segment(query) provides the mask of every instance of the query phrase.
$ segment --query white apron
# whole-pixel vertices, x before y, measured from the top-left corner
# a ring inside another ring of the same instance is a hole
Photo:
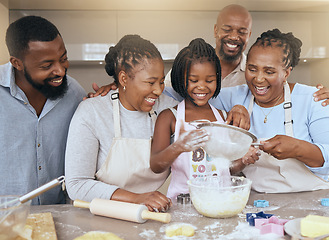
[[[187,180],[192,179],[198,177],[206,176],[216,171],[212,166],[205,152],[202,148],[196,150],[191,152],[184,152],[179,155],[176,160],[172,163],[171,168],[171,181],[169,185],[167,193],[167,197],[171,198],[172,200],[176,200],[177,195],[189,193],[189,189],[187,184]],[[175,128],[175,142],[179,136],[181,124],[184,124],[184,130],[187,131],[191,130],[195,130],[195,127],[185,122],[185,99],[177,105],[177,112]],[[216,118],[216,122],[223,123],[224,121],[216,108],[209,104]]]
[[[150,168],[151,139],[141,139],[125,138],[121,137],[120,118],[118,92],[111,94],[111,98],[113,103],[113,113],[115,137],[113,139],[111,147],[105,162],[96,174],[96,179],[109,184],[119,186],[120,188],[137,193],[143,193],[157,190],[165,181],[169,174],[169,170],[159,174],[155,174]],[[152,119],[153,128],[154,127],[156,116],[153,110],[149,114]]]
[[[252,180],[252,188],[256,191],[260,192],[273,193],[298,192],[305,191],[309,191],[321,189],[329,189],[329,183],[314,174],[301,162],[296,159],[291,158],[280,160],[262,151],[258,161],[254,164],[247,166],[243,171],[246,177]],[[293,123],[291,113],[291,95],[288,83],[284,85],[284,102],[283,106],[285,111],[285,132],[287,136],[293,137],[293,129],[292,125]],[[250,116],[252,112],[254,103],[254,97],[252,96],[248,109]]]

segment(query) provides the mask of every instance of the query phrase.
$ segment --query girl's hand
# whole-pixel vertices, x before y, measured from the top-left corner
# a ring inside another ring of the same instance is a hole
[[[252,146],[251,146],[248,151],[243,157],[232,162],[230,169],[231,175],[234,175],[241,172],[247,165],[254,164],[258,159],[259,161],[259,155],[260,157],[261,153],[259,149]]]
[[[105,96],[109,93],[110,90],[116,90],[117,88],[116,84],[114,82],[108,85],[103,86],[99,88],[99,86],[95,83],[92,84],[93,90],[94,88],[95,93],[91,93],[91,92],[87,94],[87,97],[84,97],[83,100],[90,98],[92,98],[98,96],[98,95]]]
[[[201,147],[204,147],[205,143],[209,140],[209,135],[207,131],[203,129],[195,129],[197,130],[187,131],[181,130],[178,139],[171,145],[176,148],[177,148],[182,152],[188,152],[193,151]]]
[[[326,100],[321,103],[322,105],[323,106],[327,106],[329,103],[329,90],[321,84],[318,84],[317,87],[319,90],[313,94],[314,97],[314,101],[317,101]]]
[[[250,126],[250,119],[249,114],[247,110],[244,106],[240,105],[235,105],[228,114],[226,121],[228,124],[239,127],[244,129],[249,130]]]
[[[155,192],[150,192],[141,194],[137,194],[137,196],[134,203],[138,204],[142,204],[146,205],[149,211],[160,212],[166,212],[172,205],[172,204],[171,200],[161,193],[157,191],[153,191]]]
[[[260,150],[252,146],[251,146],[248,151],[242,158],[242,162],[244,165],[248,165],[253,164],[258,160],[259,160],[259,156],[261,155]]]

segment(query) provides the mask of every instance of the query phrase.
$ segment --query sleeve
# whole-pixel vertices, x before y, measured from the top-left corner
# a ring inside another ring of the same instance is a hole
[[[171,86],[169,87],[165,87],[165,90],[164,88],[163,94],[164,94],[174,99],[179,102],[181,102],[183,99]]]
[[[96,121],[93,120],[96,116],[91,105],[84,101],[78,107],[71,121],[67,141],[65,161],[65,170],[67,193],[72,200],[78,199],[86,201],[90,201],[95,198],[110,199],[113,193],[118,187],[104,183],[95,179],[98,157],[99,142],[95,134],[95,127],[97,127]]]
[[[232,87],[228,87],[222,88],[219,94],[216,98],[212,98],[209,102],[216,108],[219,109],[224,110],[228,113],[233,107],[233,106],[238,104],[243,105],[248,93],[248,87],[245,85],[238,85],[240,86]]]
[[[320,177],[323,177],[325,174],[328,181],[329,173],[329,137],[328,139],[329,133],[329,107],[323,107],[320,102],[314,102],[312,94],[310,94],[310,110],[308,116],[309,122],[308,120],[308,125],[309,133],[313,143],[318,146],[322,153],[325,162],[323,166],[319,168],[310,168],[310,170]]]

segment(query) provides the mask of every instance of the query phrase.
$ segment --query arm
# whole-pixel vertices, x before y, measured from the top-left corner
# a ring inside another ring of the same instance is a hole
[[[88,102],[82,102],[76,111],[71,121],[68,136],[66,149],[65,164],[66,185],[69,196],[73,200],[77,199],[89,201],[96,197],[106,199],[110,199],[113,192],[119,187],[115,186],[109,185],[95,179],[95,176],[97,169],[99,142],[95,134],[95,126],[90,122],[95,122],[95,111]]]
[[[114,90],[118,88],[114,82],[113,83],[100,87],[95,83],[92,83],[92,88],[94,89],[95,93],[88,92],[87,97],[84,97],[83,100],[87,100],[86,99],[95,97],[99,95],[104,96],[106,96],[109,92],[110,90]]]
[[[243,158],[233,161],[230,167],[230,171],[232,175],[240,173],[247,165],[254,164],[258,159],[259,161],[259,156],[261,155],[260,150],[252,146],[251,146],[248,151]]]
[[[297,138],[294,138],[282,135],[278,135],[273,138],[266,141],[263,147],[266,152],[270,153],[279,159],[283,159],[287,157],[293,157],[304,163],[309,167],[317,168],[328,167],[329,155],[328,157],[329,149],[329,141],[328,137],[329,131],[329,109],[323,108],[319,102],[314,102],[311,95],[313,88],[307,92],[300,90],[301,92],[300,98],[296,98],[295,107],[294,119],[296,119],[296,124],[294,121],[294,134]],[[320,169],[311,169],[315,172]],[[310,97],[305,97],[307,95]]]
[[[317,88],[320,89],[313,94],[314,98],[314,101],[316,101],[326,100],[321,103],[322,105],[323,106],[327,106],[329,103],[329,90],[327,88],[320,84],[319,85],[318,83]]]
[[[324,163],[324,158],[323,158],[321,150],[315,145],[306,141],[297,139],[289,136],[283,135],[276,135],[276,136],[266,141],[260,142],[264,144],[263,146],[260,146],[260,149],[272,155],[278,159],[294,158],[297,159],[305,164],[310,167],[322,167]]]
[[[208,133],[204,130],[199,129],[186,132],[182,130],[177,140],[172,144],[170,144],[170,135],[174,132],[175,118],[169,108],[160,113],[157,119],[156,123],[153,137],[151,153],[150,166],[153,172],[158,173],[163,172],[168,169],[175,160],[181,153],[186,152],[192,151],[200,147],[204,146],[205,141],[209,139]]]
[[[134,193],[121,189],[117,186],[109,184],[96,180],[95,177],[97,169],[99,150],[99,143],[100,139],[97,138],[98,132],[97,133],[98,126],[96,118],[99,118],[99,114],[96,114],[95,111],[88,102],[83,102],[80,106],[72,119],[69,132],[66,151],[66,161],[65,166],[67,191],[71,199],[79,199],[87,201],[90,201],[94,198],[110,199],[146,205],[150,211],[158,210],[156,211],[163,211],[168,209],[171,205],[170,199],[157,191],[139,194]]]
[[[249,114],[246,108],[242,105],[235,105],[230,111],[228,114],[226,121],[228,124],[239,127],[244,129],[249,130],[250,126],[250,119]]]

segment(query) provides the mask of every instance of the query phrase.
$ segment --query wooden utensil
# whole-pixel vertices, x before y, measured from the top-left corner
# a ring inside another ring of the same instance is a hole
[[[165,223],[169,223],[171,220],[171,215],[168,213],[157,213],[148,211],[148,209],[145,205],[129,203],[125,202],[95,198],[91,202],[87,202],[79,200],[75,200],[73,204],[76,207],[85,208],[89,208],[91,213],[97,215],[125,220],[139,223],[143,223],[149,219]]]

